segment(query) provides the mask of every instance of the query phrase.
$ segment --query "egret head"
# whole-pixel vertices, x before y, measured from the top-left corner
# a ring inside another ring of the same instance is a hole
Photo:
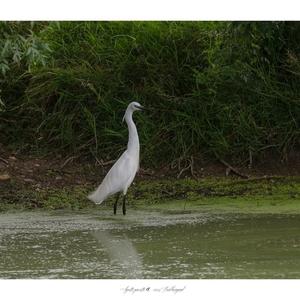
[[[142,105],[140,103],[136,102],[131,102],[128,106],[125,113],[122,121],[124,121],[125,120],[127,115],[132,115],[133,112],[136,111],[144,109]]]
[[[143,107],[140,103],[136,102],[132,102],[128,105],[128,109],[133,110],[131,111],[142,110],[143,108]]]

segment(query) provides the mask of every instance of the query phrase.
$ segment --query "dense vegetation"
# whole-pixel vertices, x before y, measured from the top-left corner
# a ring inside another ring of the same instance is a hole
[[[294,22],[57,22],[47,23],[1,22],[0,27],[0,136],[2,144],[28,151],[64,152],[95,156],[103,160],[114,158],[123,150],[127,140],[127,128],[121,122],[123,112],[129,102],[135,100],[152,109],[152,112],[136,114],[142,148],[143,163],[149,166],[158,166],[162,161],[175,164],[193,158],[234,157],[243,163],[252,157],[262,158],[271,153],[286,158],[294,151],[299,151],[300,87],[300,22]]]

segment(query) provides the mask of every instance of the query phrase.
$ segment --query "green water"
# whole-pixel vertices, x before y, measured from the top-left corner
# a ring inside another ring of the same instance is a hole
[[[130,210],[125,218],[121,215],[113,216],[111,211],[98,211],[81,213],[59,212],[52,213],[40,212],[0,214],[0,278],[108,278],[112,279],[133,278],[186,278],[300,278],[300,215],[234,214],[218,214],[193,212],[186,214],[176,214],[136,211]]]

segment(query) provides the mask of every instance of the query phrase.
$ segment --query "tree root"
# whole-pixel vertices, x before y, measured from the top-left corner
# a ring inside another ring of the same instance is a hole
[[[230,173],[231,172],[242,178],[247,179],[249,179],[250,176],[246,174],[240,172],[235,168],[233,167],[228,163],[222,159],[218,158],[219,160],[223,165],[227,167],[226,171],[226,175],[227,177]]]
[[[0,160],[6,164],[8,165],[9,164],[7,160],[1,157],[0,156]]]
[[[189,163],[188,164],[186,167],[182,168],[181,167],[181,159],[179,159],[178,168],[180,171],[177,176],[177,179],[179,179],[182,174],[186,171],[190,170],[190,172],[192,176],[192,177],[196,178],[196,176],[194,170],[194,159],[192,155],[190,158],[191,159],[187,159]]]

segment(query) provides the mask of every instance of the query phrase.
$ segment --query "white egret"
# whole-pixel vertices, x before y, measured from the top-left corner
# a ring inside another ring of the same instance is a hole
[[[123,201],[122,205],[123,215],[127,214],[126,213],[126,194],[129,187],[133,181],[137,172],[139,168],[139,154],[140,150],[139,139],[137,129],[132,117],[134,111],[144,109],[138,102],[133,102],[128,105],[124,116],[123,121],[125,120],[128,126],[129,137],[126,151],[122,154],[109,171],[97,189],[91,194],[87,197],[92,201],[97,204],[101,204],[105,199],[114,194],[119,193],[114,204],[114,214],[116,214],[118,200],[121,192],[123,195]]]

